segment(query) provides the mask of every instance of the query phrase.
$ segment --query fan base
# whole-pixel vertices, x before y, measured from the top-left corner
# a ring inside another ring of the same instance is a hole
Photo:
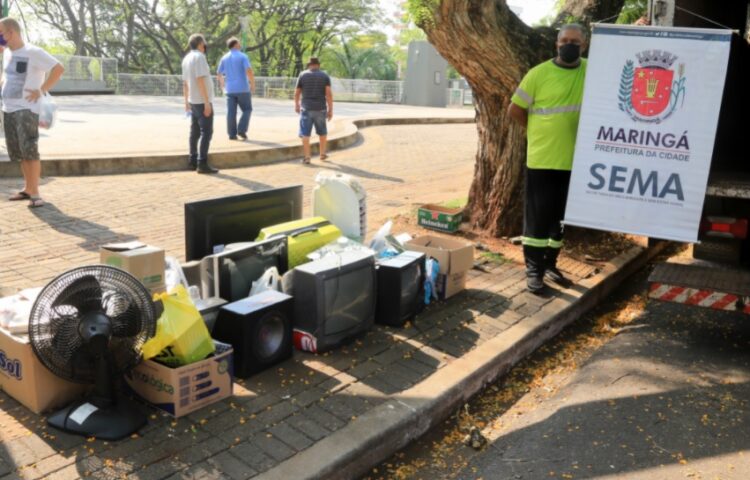
[[[95,437],[104,440],[119,440],[129,436],[136,432],[147,423],[146,415],[141,412],[127,400],[121,398],[112,404],[104,407],[97,407],[95,400],[85,400],[74,403],[57,412],[50,415],[47,419],[48,425],[72,434]]]

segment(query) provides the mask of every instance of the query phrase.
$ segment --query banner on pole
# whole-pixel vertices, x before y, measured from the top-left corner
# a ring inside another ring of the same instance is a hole
[[[708,178],[728,64],[731,31],[725,30],[596,25],[593,32],[582,108],[564,224],[686,242],[696,242]]]

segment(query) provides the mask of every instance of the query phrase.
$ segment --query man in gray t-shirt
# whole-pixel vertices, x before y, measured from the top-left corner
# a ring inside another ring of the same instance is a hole
[[[214,98],[214,88],[208,64],[205,55],[207,46],[204,37],[199,34],[192,34],[189,40],[189,46],[191,50],[183,59],[182,66],[183,91],[186,111],[191,118],[191,123],[189,141],[189,165],[199,173],[216,173],[219,172],[208,164],[208,151],[213,132],[213,122],[214,116],[212,103]]]
[[[333,114],[333,101],[330,77],[324,72],[320,70],[320,63],[317,57],[311,57],[308,63],[308,70],[301,73],[297,81],[295,92],[295,111],[300,114],[300,126],[299,135],[302,139],[304,154],[303,164],[309,164],[311,160],[310,138],[313,126],[320,139],[320,145],[319,152],[321,161],[326,159],[327,133],[326,120],[331,121]]]

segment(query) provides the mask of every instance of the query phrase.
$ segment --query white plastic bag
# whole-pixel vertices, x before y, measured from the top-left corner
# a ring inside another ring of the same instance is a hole
[[[24,334],[28,332],[28,327],[31,310],[35,301],[42,289],[41,287],[38,288],[32,288],[24,290],[15,295],[0,299],[0,327],[5,329],[14,334]]]
[[[52,128],[55,123],[57,115],[57,106],[48,93],[39,98],[40,109],[39,116],[39,128],[48,129]]]
[[[171,291],[176,285],[181,284],[187,289],[190,289],[182,268],[178,259],[174,257],[168,256],[165,259],[166,264],[165,275],[165,281],[166,291]]]
[[[393,223],[391,220],[388,220],[376,233],[369,245],[369,248],[375,251],[378,256],[387,249],[388,245],[386,240],[386,236],[390,234]]]
[[[264,273],[258,280],[253,282],[252,285],[249,296],[253,296],[262,292],[270,290],[280,291],[280,276],[276,267],[272,267],[267,270]]]

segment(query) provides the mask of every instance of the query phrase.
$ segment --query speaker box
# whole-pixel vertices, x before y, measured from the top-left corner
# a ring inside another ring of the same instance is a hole
[[[215,339],[232,345],[234,352],[234,361],[235,377],[246,378],[292,356],[292,334],[293,304],[292,297],[277,291],[266,291],[261,293],[223,306],[219,312],[212,334]]]

